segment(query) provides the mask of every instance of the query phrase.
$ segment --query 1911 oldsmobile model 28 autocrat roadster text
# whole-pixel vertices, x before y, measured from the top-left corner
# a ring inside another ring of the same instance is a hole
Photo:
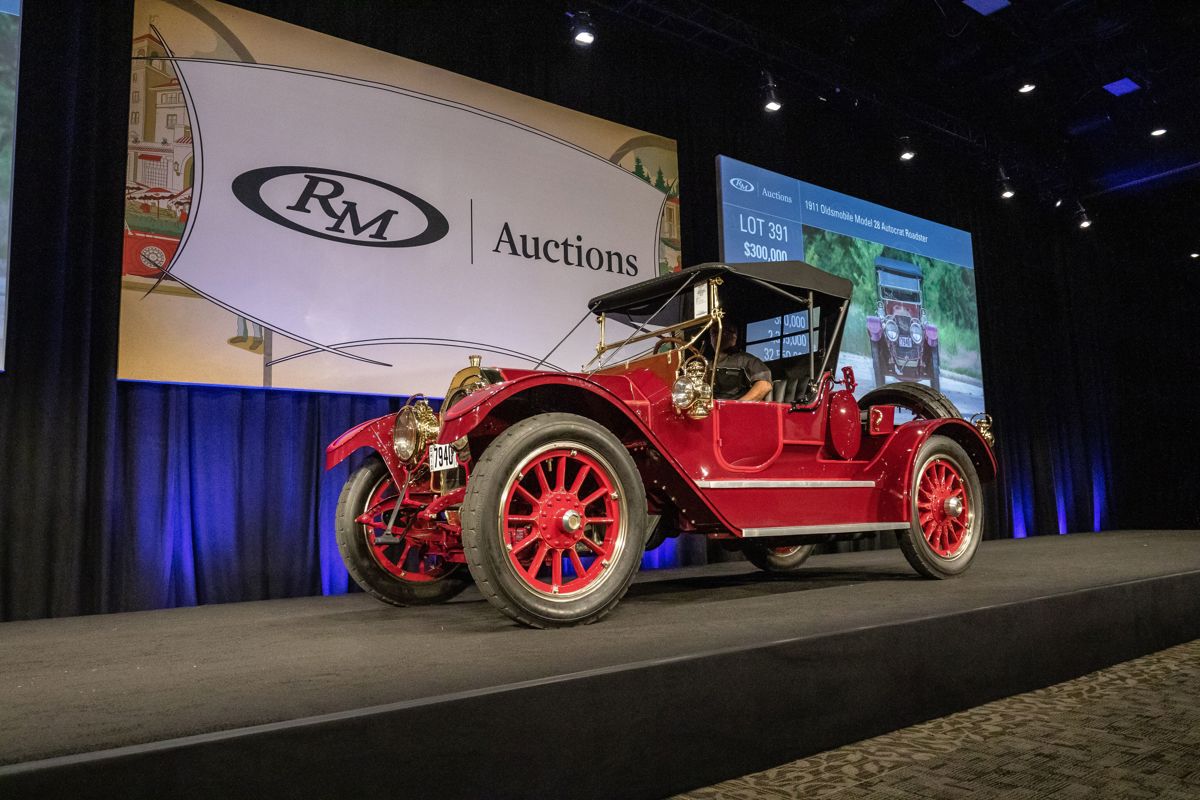
[[[362,424],[340,436],[327,450],[327,468],[365,446],[378,453],[350,476],[338,504],[338,543],[352,577],[380,600],[403,605],[447,601],[472,581],[500,611],[528,626],[547,627],[593,622],[611,611],[626,592],[646,551],[670,536],[699,533],[739,548],[761,569],[787,572],[796,569],[817,542],[866,531],[896,530],[906,558],[919,573],[936,579],[966,570],[984,533],[981,484],[997,472],[987,425],[971,426],[942,395],[918,383],[891,383],[855,400],[853,371],[833,374],[851,290],[850,283],[800,262],[704,264],[594,298],[588,305],[601,324],[596,358],[579,373],[484,367],[477,358],[454,376],[439,414],[419,396],[396,413]],[[768,361],[774,391],[763,403],[721,399],[721,387],[740,378],[722,366],[721,328],[736,324],[744,341],[746,325],[777,330],[779,344]],[[897,423],[896,408],[911,412],[912,421]],[[624,332],[609,343],[608,331],[619,323]]]

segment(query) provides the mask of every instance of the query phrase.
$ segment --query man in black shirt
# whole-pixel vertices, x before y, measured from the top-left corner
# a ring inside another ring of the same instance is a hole
[[[738,341],[738,333],[736,323],[726,318],[727,326],[722,328],[720,347],[720,356],[717,362],[718,377],[717,384],[714,388],[714,397],[721,399],[733,399],[745,401],[758,401],[769,397],[772,391],[772,376],[770,370],[765,363],[756,357],[743,351],[734,351]],[[731,377],[735,380],[722,380],[721,370],[726,370],[724,376]]]

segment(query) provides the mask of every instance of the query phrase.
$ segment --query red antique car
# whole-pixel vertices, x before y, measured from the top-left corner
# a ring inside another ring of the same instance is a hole
[[[966,570],[984,533],[982,484],[997,473],[988,425],[964,422],[947,399],[922,384],[901,382],[878,388],[855,401],[853,371],[833,376],[852,284],[801,262],[700,265],[597,297],[588,304],[600,323],[600,342],[594,360],[575,373],[484,367],[476,355],[453,378],[439,413],[422,397],[414,397],[399,411],[352,428],[327,447],[327,469],[364,446],[377,451],[344,485],[337,511],[337,539],[349,572],[366,591],[386,602],[402,605],[445,601],[473,582],[501,612],[528,626],[549,627],[595,622],[613,609],[631,584],[644,552],[671,536],[691,533],[721,540],[765,571],[793,572],[819,541],[894,529],[910,565],[929,578],[948,578]],[[762,401],[739,400],[746,379],[746,357],[728,358],[723,330],[732,326],[771,372],[770,394]]]

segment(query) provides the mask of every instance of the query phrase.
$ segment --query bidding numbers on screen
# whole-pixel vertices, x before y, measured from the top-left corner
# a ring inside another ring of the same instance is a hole
[[[788,259],[788,251],[785,246],[789,241],[791,235],[787,223],[777,222],[749,214],[739,213],[739,231],[748,236],[743,242],[743,255],[748,258],[766,261],[779,261]]]

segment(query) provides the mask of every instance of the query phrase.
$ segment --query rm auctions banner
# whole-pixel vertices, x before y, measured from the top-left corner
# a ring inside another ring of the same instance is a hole
[[[582,318],[589,297],[680,267],[676,142],[474,81],[454,74],[206,0],[138,0],[132,51],[119,378],[390,394],[439,393],[469,353],[484,353],[486,363],[531,368]],[[576,371],[594,352],[597,326],[584,323],[550,356],[550,366]]]

